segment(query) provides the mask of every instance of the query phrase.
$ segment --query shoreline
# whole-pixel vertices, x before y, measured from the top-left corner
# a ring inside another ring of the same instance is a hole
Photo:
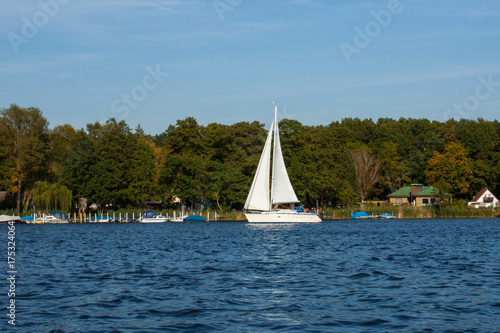
[[[329,216],[329,217],[322,218],[322,222],[329,221],[369,221],[378,220],[382,221],[399,220],[447,220],[470,219],[500,219],[500,216],[486,216],[464,217],[416,217],[394,218],[393,219],[381,218],[354,219],[348,218],[334,218]],[[17,224],[36,225],[55,225],[82,224],[144,224],[153,225],[159,223],[143,223],[136,221],[128,221],[98,222],[90,222],[86,221],[80,222],[76,222],[72,221],[64,223],[29,223],[23,220],[19,220],[14,222]],[[247,223],[247,220],[237,219],[224,219],[215,221],[213,220],[201,222],[202,221],[190,222],[181,222],[184,223],[211,223],[218,222],[216,223],[234,222]],[[178,222],[174,222],[166,221],[159,224],[172,223],[180,223]],[[281,222],[284,223],[293,223],[291,222]],[[7,224],[7,222],[1,224]]]
[[[378,216],[385,213],[392,215],[396,219],[446,219],[481,218],[500,218],[500,207],[490,208],[450,207],[413,207],[405,206],[397,207],[396,206],[366,206],[362,208],[334,208],[320,209],[320,215],[323,220],[351,220],[351,216],[357,212],[364,211],[369,215]],[[135,223],[142,212],[142,210],[137,209],[129,211],[115,211],[101,214],[106,217],[105,221],[93,221],[97,213],[78,215],[74,213],[66,215],[70,223]],[[242,212],[234,210],[230,212],[204,211],[188,212],[188,215],[200,215],[204,217],[207,222],[222,222],[226,221],[245,222],[246,220]],[[165,216],[173,215],[173,210],[157,210]],[[11,210],[0,214],[15,216]],[[16,222],[23,224],[38,224],[36,223],[28,223],[25,220]],[[23,216],[33,216],[33,212],[21,214]],[[385,219],[383,218],[373,218],[376,219]]]

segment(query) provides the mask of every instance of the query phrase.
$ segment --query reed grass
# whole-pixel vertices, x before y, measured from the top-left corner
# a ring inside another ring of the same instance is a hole
[[[367,205],[362,208],[361,207],[343,208],[338,209],[332,208],[326,208],[324,211],[327,219],[350,219],[350,216],[355,212],[363,211],[370,215],[379,215],[384,213],[388,213],[398,218],[481,218],[500,217],[500,208],[480,208],[453,206],[449,206],[441,207],[437,206],[425,207],[401,206],[384,205],[382,206],[373,206]]]

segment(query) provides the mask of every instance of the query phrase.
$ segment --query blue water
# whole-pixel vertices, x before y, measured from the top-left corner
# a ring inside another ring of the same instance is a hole
[[[329,221],[318,224],[253,225],[233,222],[213,223],[22,225],[17,225],[16,327],[8,326],[5,307],[0,326],[2,332],[345,332],[500,332],[500,219],[457,219],[453,220],[395,220]],[[6,248],[7,227],[1,226],[2,244]],[[0,299],[7,305],[6,286]]]

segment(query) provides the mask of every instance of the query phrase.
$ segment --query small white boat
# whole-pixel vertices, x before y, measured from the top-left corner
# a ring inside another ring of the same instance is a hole
[[[244,207],[244,214],[249,223],[301,223],[322,222],[321,218],[317,215],[313,213],[303,212],[300,210],[280,209],[279,204],[293,204],[299,202],[288,176],[282,153],[279,135],[277,103],[275,103],[275,116],[267,137],[259,163]],[[271,147],[273,151],[273,158],[271,163]],[[269,178],[272,172],[272,179]]]
[[[67,221],[65,222],[57,218],[52,215],[46,215],[42,217],[41,221],[44,223],[68,223]]]
[[[167,222],[171,219],[162,215],[157,214],[153,211],[146,211],[143,216],[139,219],[139,222],[144,223],[162,223]]]
[[[184,214],[179,215],[181,216],[176,216],[176,214],[174,210],[174,214],[173,218],[170,219],[170,222],[184,222],[184,219],[188,217],[190,215]]]
[[[18,216],[0,215],[0,223],[7,223],[12,221],[16,222],[17,221],[21,221],[21,218]]]
[[[41,219],[41,222],[44,223],[51,223],[55,224],[64,223],[69,223],[69,220],[67,220],[64,213],[63,213],[56,212],[51,215],[46,215],[44,214]]]

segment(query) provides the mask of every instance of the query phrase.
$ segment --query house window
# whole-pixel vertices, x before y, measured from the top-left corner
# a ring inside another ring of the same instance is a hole
[[[395,203],[400,205],[404,202],[402,202],[402,198],[396,198],[395,201]]]
[[[436,199],[435,198],[431,198],[430,200],[430,204],[433,205],[437,204],[436,203]]]
[[[423,205],[425,206],[429,205],[429,199],[426,198],[422,200]]]
[[[489,203],[493,202],[493,198],[492,196],[487,194],[483,199],[484,204],[485,203]]]

